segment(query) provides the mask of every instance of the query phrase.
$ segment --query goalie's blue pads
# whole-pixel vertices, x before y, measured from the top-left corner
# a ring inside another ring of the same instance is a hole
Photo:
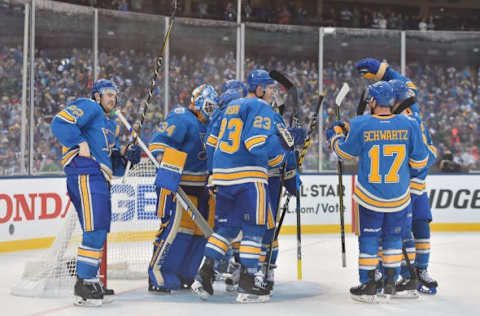
[[[140,162],[141,156],[141,150],[139,146],[134,145],[130,145],[127,149],[125,153],[125,158],[129,161],[130,161],[132,165],[134,165]]]
[[[172,148],[166,148],[159,168],[157,171],[157,175],[155,181],[155,186],[158,188],[164,188],[171,191],[176,192],[178,188],[183,170],[187,157],[186,153],[176,150]]]

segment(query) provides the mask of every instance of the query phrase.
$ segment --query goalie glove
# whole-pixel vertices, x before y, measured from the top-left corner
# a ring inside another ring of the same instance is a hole
[[[171,148],[166,148],[161,161],[159,169],[158,168],[155,183],[156,188],[163,188],[171,191],[176,192],[178,188],[183,170],[187,157],[187,153]]]

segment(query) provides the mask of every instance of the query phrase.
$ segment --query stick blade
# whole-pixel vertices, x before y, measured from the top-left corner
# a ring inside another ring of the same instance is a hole
[[[343,101],[343,100],[350,90],[349,84],[345,82],[339,92],[335,100],[336,105],[339,106],[340,106]]]
[[[287,90],[291,89],[293,87],[293,83],[284,75],[280,72],[276,70],[273,70],[269,72],[270,77],[281,84]]]

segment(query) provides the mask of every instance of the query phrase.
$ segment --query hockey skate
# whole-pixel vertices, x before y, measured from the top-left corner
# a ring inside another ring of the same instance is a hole
[[[265,288],[267,292],[267,294],[271,296],[273,291],[274,285],[274,270],[276,267],[276,265],[270,265],[269,271],[266,273],[265,284]]]
[[[264,286],[263,274],[261,272],[256,274],[248,274],[246,268],[242,266],[241,271],[238,288],[238,292],[237,296],[236,301],[240,303],[261,303],[266,302],[270,300],[270,296],[266,290]]]
[[[369,280],[366,282],[359,285],[355,287],[350,288],[350,292],[352,299],[361,302],[372,304],[378,303],[377,292],[377,283],[375,280],[375,270],[368,271]]]
[[[387,301],[389,301],[393,295],[394,296],[396,294],[395,279],[395,269],[393,268],[384,268],[385,276],[383,292],[382,300]]]
[[[396,299],[415,299],[419,298],[419,293],[418,295],[417,288],[418,280],[415,278],[401,278],[395,283],[396,293],[392,297]]]
[[[104,296],[101,285],[98,279],[92,280],[85,280],[78,277],[76,283],[74,287],[74,305],[81,306],[93,307],[97,307],[102,305]]]
[[[214,267],[214,263],[213,259],[206,257],[203,264],[200,269],[191,287],[193,294],[197,295],[203,300],[207,300],[209,296],[213,295],[214,291],[213,288],[213,284],[215,277]]]
[[[231,260],[228,265],[227,272],[225,275],[225,290],[230,293],[235,293],[237,290],[240,277],[241,265],[235,261]]]
[[[437,293],[438,282],[432,278],[426,269],[421,269],[417,267],[417,274],[419,279],[418,290],[420,292],[424,294],[426,294],[433,295]]]
[[[380,270],[376,269],[375,272],[375,279],[377,291],[377,295],[383,295],[383,291],[384,283],[382,272],[381,274]]]

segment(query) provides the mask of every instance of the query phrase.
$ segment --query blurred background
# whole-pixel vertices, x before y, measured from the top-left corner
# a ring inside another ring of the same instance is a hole
[[[307,125],[317,102],[319,91],[326,90],[327,96],[320,113],[321,124],[314,134],[314,141],[306,156],[304,172],[330,171],[336,169],[336,159],[325,143],[324,130],[334,119],[334,97],[344,81],[349,83],[351,91],[342,105],[342,116],[346,119],[354,118],[360,94],[368,83],[356,71],[354,65],[360,58],[371,57],[386,61],[395,69],[411,79],[419,89],[419,102],[423,118],[440,153],[434,172],[476,172],[480,171],[480,82],[480,0],[365,0],[361,1],[305,0],[254,0],[246,1],[178,0],[177,16],[162,69],[141,135],[147,141],[167,112],[175,107],[189,105],[192,88],[204,82],[218,88],[228,79],[244,79],[253,68],[276,69],[286,74],[297,85],[301,120]],[[0,176],[30,175],[60,173],[61,148],[50,132],[49,124],[54,115],[67,104],[79,97],[89,97],[94,79],[112,78],[121,89],[119,106],[130,121],[134,121],[150,85],[155,59],[160,50],[170,14],[170,0],[82,0],[72,1],[20,0],[0,0]],[[123,141],[129,139],[126,131],[121,130]],[[350,171],[355,170],[355,164],[351,163],[345,167]],[[286,116],[287,120],[293,109],[289,106]]]

